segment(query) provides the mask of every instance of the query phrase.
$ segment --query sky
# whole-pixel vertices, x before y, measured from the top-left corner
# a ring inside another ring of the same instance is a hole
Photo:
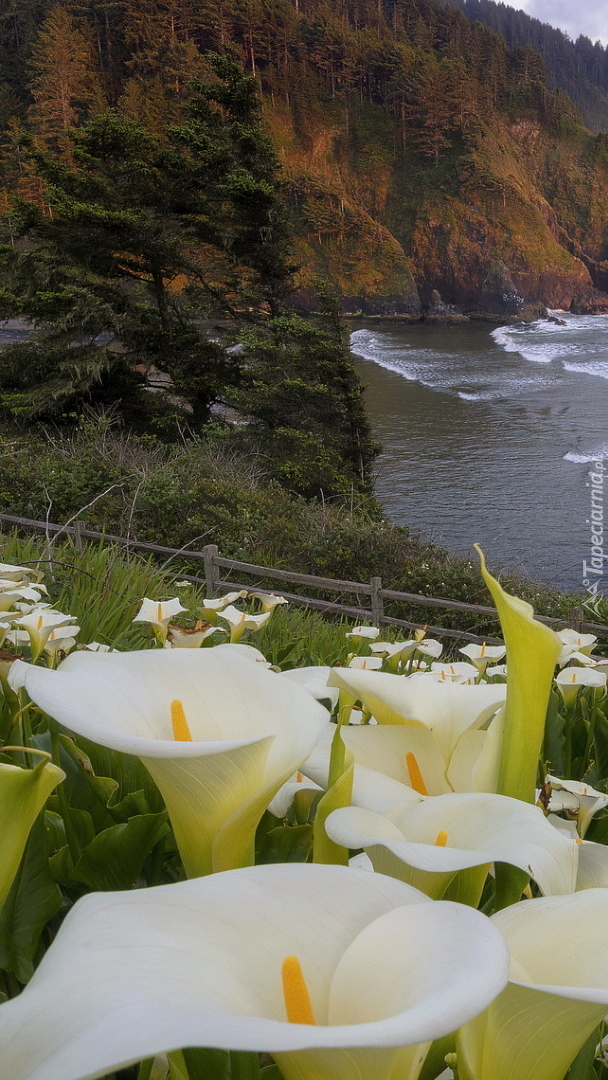
[[[509,6],[523,10],[528,14],[564,31],[574,40],[583,33],[594,42],[599,39],[604,45],[608,45],[608,4],[606,0],[549,0],[505,0]]]

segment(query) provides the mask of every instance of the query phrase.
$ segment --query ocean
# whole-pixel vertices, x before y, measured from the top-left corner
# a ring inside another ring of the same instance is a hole
[[[472,543],[480,542],[491,568],[512,569],[534,579],[592,596],[608,594],[608,561],[603,561],[604,467],[608,475],[608,317],[551,312],[550,317],[524,326],[499,326],[473,322],[454,326],[365,322],[351,334],[351,349],[366,390],[366,404],[375,435],[382,446],[375,482],[376,495],[392,522],[409,526],[458,554],[472,554]]]

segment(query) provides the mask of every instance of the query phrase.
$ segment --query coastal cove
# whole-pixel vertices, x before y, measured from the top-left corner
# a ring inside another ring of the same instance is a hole
[[[351,349],[366,391],[366,407],[382,451],[377,463],[375,493],[391,521],[417,529],[455,553],[467,555],[478,541],[492,563],[567,589],[583,590],[583,561],[591,559],[591,479],[594,462],[608,459],[608,316],[576,316],[558,312],[560,323],[542,319],[530,325],[493,327],[476,321],[457,326],[363,322],[351,331]]]

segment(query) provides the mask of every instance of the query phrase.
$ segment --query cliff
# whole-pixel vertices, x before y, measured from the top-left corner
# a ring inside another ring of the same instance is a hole
[[[547,130],[537,120],[494,116],[489,123],[479,124],[465,148],[451,148],[437,162],[401,145],[397,122],[382,107],[360,103],[346,115],[335,104],[318,102],[304,135],[298,132],[292,111],[280,105],[267,109],[267,118],[289,181],[289,192],[297,233],[297,256],[300,261],[297,298],[304,308],[314,306],[314,284],[319,276],[332,281],[342,295],[344,312],[418,319],[432,309],[434,290],[443,302],[467,313],[537,318],[540,305],[579,312],[608,312],[608,268],[605,223],[608,218],[608,153],[605,136],[593,136],[579,124],[570,123],[567,137]],[[488,278],[498,262],[505,265],[522,303],[516,308],[507,301],[490,312],[486,300]]]

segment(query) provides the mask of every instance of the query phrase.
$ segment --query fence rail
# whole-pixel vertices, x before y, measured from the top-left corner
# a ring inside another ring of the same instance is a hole
[[[0,522],[15,528],[42,532],[56,540],[63,534],[72,537],[76,548],[81,551],[87,539],[122,545],[127,549],[165,555],[169,559],[181,557],[202,562],[204,577],[183,573],[180,577],[194,583],[204,584],[210,597],[234,589],[243,588],[243,582],[221,577],[221,570],[252,576],[259,580],[284,582],[291,585],[309,587],[317,591],[355,595],[355,603],[350,605],[331,600],[318,599],[298,593],[281,591],[291,603],[327,613],[336,613],[359,619],[370,619],[375,626],[389,625],[407,629],[416,629],[425,624],[428,631],[442,636],[479,643],[497,643],[499,638],[469,632],[400,619],[386,614],[385,603],[399,602],[414,606],[440,609],[478,616],[498,622],[498,613],[491,607],[383,588],[381,578],[373,575],[367,583],[335,579],[266,567],[221,556],[216,545],[210,544],[199,550],[191,550],[187,547],[177,549],[87,529],[82,521],[76,520],[69,524],[61,525],[0,513]],[[569,626],[578,631],[608,638],[608,625],[585,620],[583,608],[577,606],[572,608],[567,619],[537,616],[538,621],[557,629]],[[360,597],[365,599],[366,607],[359,602]]]

